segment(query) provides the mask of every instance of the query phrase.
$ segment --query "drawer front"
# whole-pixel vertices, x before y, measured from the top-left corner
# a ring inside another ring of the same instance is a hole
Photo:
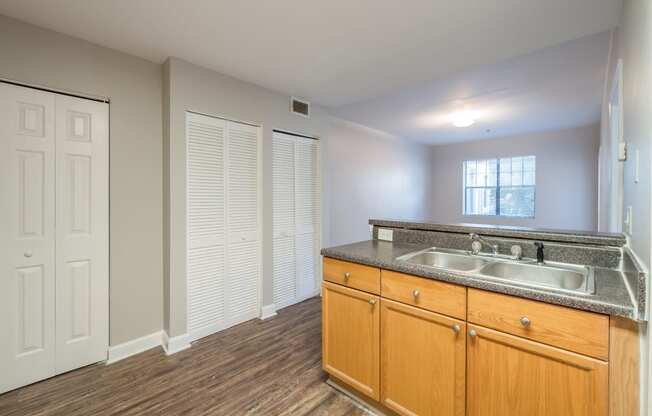
[[[380,269],[372,267],[325,257],[323,260],[323,276],[324,280],[367,292],[375,294],[380,294]]]
[[[386,270],[381,270],[381,293],[383,297],[439,313],[462,319],[466,319],[466,288],[464,287],[419,277]]]
[[[608,359],[609,325],[609,316],[539,302],[475,289],[468,289],[468,321],[474,323],[571,351],[605,360]]]

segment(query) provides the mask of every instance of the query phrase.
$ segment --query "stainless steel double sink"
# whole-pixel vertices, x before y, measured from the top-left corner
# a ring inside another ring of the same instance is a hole
[[[407,254],[396,259],[397,260],[428,267],[446,270],[510,284],[535,288],[567,292],[582,295],[589,295],[595,293],[595,280],[593,267],[554,262],[546,262],[540,265],[533,260],[526,259],[520,260],[511,259],[506,256],[499,256],[480,254],[474,255],[467,251],[432,247],[428,249]]]

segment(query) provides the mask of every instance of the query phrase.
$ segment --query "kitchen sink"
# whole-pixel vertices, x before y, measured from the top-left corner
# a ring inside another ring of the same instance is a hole
[[[489,264],[482,268],[479,273],[484,276],[491,278],[512,282],[522,285],[574,292],[594,293],[594,278],[591,267],[554,263],[549,262],[543,265],[535,264],[524,264],[513,262],[496,261]]]
[[[428,250],[409,254],[398,258],[398,260],[403,260],[415,264],[458,271],[463,271],[467,272],[477,270],[486,265],[489,264],[489,260],[478,257],[471,256],[466,254],[462,251],[439,249],[430,249]]]
[[[508,284],[548,289],[583,295],[595,293],[595,281],[592,267],[556,262],[547,262],[543,264],[538,264],[529,259],[519,260],[510,259],[505,256],[472,255],[468,251],[437,248],[433,248],[425,250],[407,254],[396,259],[418,265],[465,273],[476,277],[502,281]]]

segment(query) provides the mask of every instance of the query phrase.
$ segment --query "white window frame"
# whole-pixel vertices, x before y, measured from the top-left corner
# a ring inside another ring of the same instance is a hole
[[[462,213],[463,217],[480,217],[522,219],[535,219],[536,215],[536,155],[525,155],[521,156],[518,155],[514,156],[492,157],[487,158],[469,159],[462,160]],[[534,185],[500,186],[500,159],[511,159],[519,157],[535,157],[535,181]],[[500,192],[501,188],[519,188],[517,187],[528,188],[533,188],[533,216],[508,215],[502,214],[500,210]],[[496,189],[496,205],[495,214],[475,214],[466,212],[466,192],[468,188],[483,189]],[[467,162],[490,161],[496,160],[496,186],[466,186],[467,175],[466,168]]]

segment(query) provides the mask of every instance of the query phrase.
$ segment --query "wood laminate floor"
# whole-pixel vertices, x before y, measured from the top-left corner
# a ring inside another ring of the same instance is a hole
[[[319,298],[314,298],[280,311],[279,315],[266,321],[253,320],[197,341],[190,349],[167,357],[159,347],[108,366],[100,364],[87,367],[0,395],[0,416],[54,415],[68,416],[147,415],[326,415],[341,416],[366,415],[350,399],[325,384],[326,376],[321,369],[321,310]]]

